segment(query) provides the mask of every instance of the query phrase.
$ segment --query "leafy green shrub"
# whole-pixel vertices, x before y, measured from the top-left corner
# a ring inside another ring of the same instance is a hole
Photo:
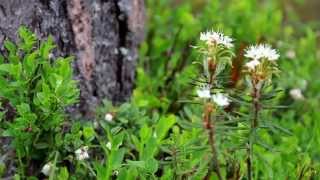
[[[65,107],[74,104],[77,100],[79,93],[76,82],[72,78],[71,58],[58,58],[54,60],[50,58],[52,50],[55,46],[51,37],[46,41],[39,43],[35,35],[23,26],[19,30],[19,37],[20,41],[16,45],[7,39],[4,44],[7,53],[0,57],[0,96],[2,101],[5,102],[15,110],[13,119],[7,119],[3,117],[5,121],[2,121],[1,128],[4,129],[2,136],[7,136],[13,139],[11,143],[16,152],[20,165],[20,173],[23,175],[26,169],[36,160],[41,162],[47,158],[51,153],[59,150],[56,140],[57,134],[61,133],[62,125],[66,118]]]

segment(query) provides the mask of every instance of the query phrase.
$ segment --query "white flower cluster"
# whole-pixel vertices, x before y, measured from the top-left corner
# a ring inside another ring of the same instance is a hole
[[[260,60],[265,59],[269,61],[273,61],[277,60],[280,56],[276,50],[271,48],[271,46],[267,44],[261,44],[257,45],[254,45],[249,47],[245,52],[245,57],[252,59],[250,62],[246,63],[246,65],[249,69],[254,70],[256,66],[257,66],[260,64]]]
[[[221,93],[217,93],[212,95],[211,96],[210,87],[209,85],[205,85],[201,87],[196,91],[199,98],[208,99],[210,99],[211,98],[213,102],[219,106],[224,107],[228,106],[229,105],[231,101],[230,100],[227,96]]]
[[[82,147],[78,149],[75,151],[76,159],[81,161],[82,160],[88,159],[89,158],[88,149],[89,149],[88,146],[83,146],[85,147]]]
[[[200,35],[200,39],[201,41],[205,41],[208,44],[216,43],[216,44],[225,46],[227,48],[232,48],[234,46],[232,42],[234,40],[231,37],[227,36],[222,33],[213,31],[208,31],[206,32],[202,32]]]

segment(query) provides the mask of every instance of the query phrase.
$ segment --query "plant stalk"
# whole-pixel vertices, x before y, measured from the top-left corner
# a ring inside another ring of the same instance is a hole
[[[205,129],[208,131],[208,141],[210,145],[212,154],[212,158],[214,165],[214,171],[215,171],[217,175],[219,180],[221,180],[223,179],[220,171],[220,166],[218,158],[218,153],[217,149],[215,145],[216,141],[215,140],[215,126],[214,122],[211,122],[211,115],[213,111],[213,109],[212,104],[209,103],[205,105],[204,110],[204,115],[203,120]],[[208,173],[210,173],[209,171]]]
[[[254,167],[253,166],[253,149],[254,139],[254,135],[258,126],[258,118],[260,107],[259,108],[260,92],[260,87],[258,87],[258,85],[259,81],[257,79],[253,78],[251,83],[252,83],[253,90],[252,95],[252,96],[253,116],[251,120],[250,127],[249,143],[247,153],[247,158],[248,156],[247,163],[247,168],[248,180],[252,180],[254,178],[253,171]]]

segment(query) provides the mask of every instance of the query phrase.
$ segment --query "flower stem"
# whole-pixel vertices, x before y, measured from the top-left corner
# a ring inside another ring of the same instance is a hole
[[[253,178],[253,164],[252,166],[253,160],[253,143],[251,139],[252,139],[250,134],[249,143],[249,144],[247,152],[247,172],[248,180],[252,180]]]
[[[17,151],[19,166],[18,165],[19,174],[22,175],[20,176],[24,178],[25,176],[25,172],[24,163],[23,165],[21,154],[19,150]]]
[[[259,81],[257,79],[253,78],[251,83],[252,83],[253,90],[252,95],[252,96],[253,116],[251,120],[250,126],[249,143],[247,153],[247,158],[248,156],[247,162],[247,166],[248,180],[252,180],[254,176],[253,175],[253,149],[254,139],[254,135],[258,126],[258,118],[260,107],[259,108],[260,92],[260,88],[258,85]]]
[[[210,145],[212,154],[213,165],[214,171],[215,171],[217,175],[219,180],[221,180],[223,179],[220,171],[220,167],[218,157],[218,153],[217,149],[215,145],[215,126],[214,122],[215,121],[211,122],[211,115],[213,111],[213,109],[212,104],[209,103],[205,105],[204,110],[204,115],[203,120],[205,129],[208,131],[208,141]],[[209,171],[208,173],[210,173]]]

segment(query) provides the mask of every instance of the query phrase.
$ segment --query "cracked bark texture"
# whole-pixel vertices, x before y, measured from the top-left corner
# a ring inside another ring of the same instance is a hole
[[[111,100],[114,104],[129,100],[134,86],[135,73],[135,69],[137,58],[137,47],[142,40],[144,35],[144,23],[145,17],[144,0],[35,0],[0,0],[0,46],[6,38],[16,41],[16,34],[17,30],[20,25],[25,25],[35,32],[39,37],[44,39],[49,35],[53,35],[57,48],[53,56],[67,56],[71,55],[75,56],[74,67],[74,77],[79,81],[81,93],[80,102],[77,106],[72,108],[72,113],[92,118],[96,106],[100,104],[103,99]]]

